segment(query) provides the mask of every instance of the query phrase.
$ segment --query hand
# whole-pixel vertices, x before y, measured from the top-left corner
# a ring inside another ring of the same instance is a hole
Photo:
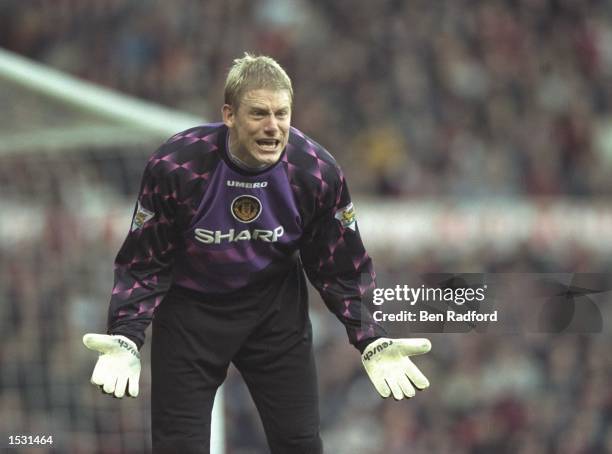
[[[88,349],[100,352],[99,357],[91,378],[91,383],[101,387],[104,393],[111,394],[118,398],[122,398],[127,390],[129,396],[136,397],[139,392],[139,377],[141,368],[140,357],[136,344],[126,337],[119,335],[89,334],[83,336],[83,342]]]
[[[362,362],[369,377],[377,391],[384,399],[392,395],[397,400],[414,397],[415,393],[415,387],[421,390],[429,387],[429,381],[425,376],[414,364],[409,357],[426,353],[431,349],[431,342],[426,339],[398,339],[380,338],[367,346],[362,355]]]

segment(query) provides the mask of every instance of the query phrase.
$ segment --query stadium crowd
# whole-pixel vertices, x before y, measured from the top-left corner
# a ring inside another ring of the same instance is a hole
[[[217,119],[226,67],[246,49],[275,56],[293,77],[296,92],[294,124],[328,147],[346,170],[355,193],[400,197],[441,196],[605,196],[612,188],[608,175],[612,161],[612,5],[604,0],[380,1],[231,0],[226,2],[97,0],[8,1],[0,3],[0,45],[106,86]],[[94,360],[79,341],[83,333],[103,328],[112,278],[112,261],[129,225],[129,215],[146,155],[153,150],[131,149],[90,151],[64,159],[40,155],[0,157],[3,216],[14,215],[0,230],[0,434],[55,434],[55,447],[64,452],[142,452],[148,447],[148,345],[144,349],[141,399],[120,401],[100,397],[88,382]],[[432,334],[433,352],[416,360],[433,384],[428,391],[407,402],[383,401],[376,395],[340,325],[315,297],[313,311],[320,384],[323,439],[329,453],[553,453],[584,454],[612,452],[612,365],[609,330],[597,335]],[[384,255],[372,251],[380,281],[393,282],[410,272],[485,271],[536,273],[581,270],[606,273],[610,268],[609,258],[576,249],[572,261],[563,263],[531,253],[527,244],[500,258],[480,249],[467,257],[449,252],[435,261],[430,254],[407,257],[404,263],[386,263]],[[231,372],[225,389],[228,454],[265,453],[263,436],[254,408],[235,370]]]
[[[249,50],[275,56],[293,78],[296,90],[294,122],[335,153],[362,189],[386,195],[558,195],[589,196],[609,193],[612,185],[607,175],[612,164],[612,6],[607,0],[510,0],[376,1],[234,0],[226,2],[101,0],[94,3],[75,0],[39,0],[28,2],[9,0],[0,5],[0,45],[82,77],[119,90],[197,113],[208,119],[218,120],[225,72],[234,58]]]

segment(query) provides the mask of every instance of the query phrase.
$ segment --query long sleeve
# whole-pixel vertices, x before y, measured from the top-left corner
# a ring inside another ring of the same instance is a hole
[[[345,326],[351,344],[357,346],[370,338],[382,336],[386,331],[373,319],[369,306],[370,294],[375,286],[375,275],[372,262],[365,249],[358,230],[354,209],[344,177],[340,173],[336,190],[331,192],[328,204],[313,221],[301,249],[301,258],[310,281],[320,293],[326,305]]]
[[[140,348],[144,341],[146,328],[151,322],[154,310],[162,300],[170,285],[173,259],[173,254],[177,247],[176,221],[177,211],[176,196],[177,190],[173,186],[174,179],[166,173],[163,146],[150,160],[145,170],[130,230],[116,258],[114,272],[114,283],[108,316],[108,334],[121,334],[135,341]]]

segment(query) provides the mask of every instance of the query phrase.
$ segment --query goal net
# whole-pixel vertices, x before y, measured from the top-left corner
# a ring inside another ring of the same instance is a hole
[[[175,132],[200,123],[202,119],[130,98],[121,94],[87,84],[7,52],[0,50],[0,154],[0,434],[4,444],[10,435],[53,436],[52,448],[58,452],[148,452],[150,447],[148,344],[143,347],[143,366],[140,398],[117,400],[102,397],[88,382],[96,357],[81,344],[85,332],[104,332],[112,279],[113,260],[127,232],[142,172],[148,156],[164,140]],[[221,406],[217,401],[213,426],[213,453],[223,453]]]

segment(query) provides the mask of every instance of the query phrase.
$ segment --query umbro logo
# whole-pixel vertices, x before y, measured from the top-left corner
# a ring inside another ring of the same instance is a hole
[[[267,187],[268,183],[267,181],[257,182],[244,182],[232,180],[227,180],[226,182],[227,186],[231,187],[246,188],[263,188]]]

